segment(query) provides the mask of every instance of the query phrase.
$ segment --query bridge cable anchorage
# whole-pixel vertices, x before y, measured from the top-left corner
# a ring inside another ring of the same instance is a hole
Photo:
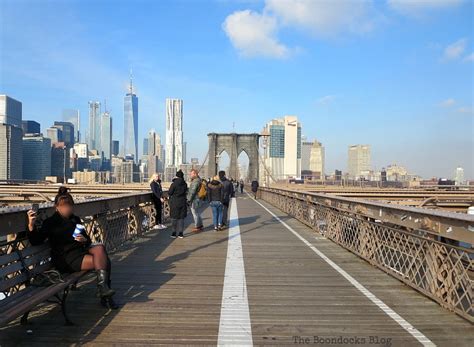
[[[330,259],[322,252],[303,237],[284,221],[260,202],[256,200],[253,200],[258,204],[277,220],[312,250],[329,265],[353,285],[357,289],[385,313],[397,323],[406,331],[416,339],[424,346],[429,347],[435,347],[436,345],[428,338],[407,321],[386,305],[383,301],[379,299],[349,274]],[[246,194],[251,197],[249,193]]]

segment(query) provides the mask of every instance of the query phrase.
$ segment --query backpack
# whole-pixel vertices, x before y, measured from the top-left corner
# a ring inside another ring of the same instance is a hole
[[[206,182],[202,181],[198,190],[198,191],[197,195],[199,199],[204,200],[206,199],[207,195],[207,189]]]

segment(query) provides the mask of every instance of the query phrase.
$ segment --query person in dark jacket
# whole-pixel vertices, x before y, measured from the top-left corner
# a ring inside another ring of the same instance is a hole
[[[169,198],[170,216],[172,220],[173,230],[171,237],[174,238],[178,237],[183,239],[184,225],[184,220],[187,215],[187,202],[186,198],[187,192],[187,185],[184,179],[184,174],[180,169],[176,174],[168,191]]]
[[[254,194],[254,198],[257,199],[257,193],[259,185],[258,181],[256,179],[251,182],[251,189]]]
[[[223,206],[224,192],[223,185],[220,181],[217,175],[208,183],[207,190],[207,198],[212,209],[214,229],[216,231],[222,230]]]
[[[57,270],[64,273],[77,272],[83,270],[95,270],[97,274],[97,296],[100,297],[103,305],[114,309],[119,308],[112,299],[115,292],[110,286],[110,281],[111,263],[103,244],[92,245],[91,239],[85,230],[79,217],[73,214],[74,201],[66,187],[60,187],[55,199],[54,203],[56,210],[53,215],[45,219],[39,229],[36,226],[36,212],[32,210],[28,210],[28,239],[32,245],[38,245],[43,243],[47,239],[51,248],[51,258],[53,263]]]
[[[154,203],[156,214],[155,226],[153,227],[156,229],[165,229],[166,227],[162,222],[162,205],[164,201],[162,188],[161,183],[160,175],[157,173],[155,173],[150,181],[150,185],[152,192],[152,199]]]
[[[219,177],[221,182],[223,186],[223,195],[224,193],[222,204],[223,202],[222,222],[222,226],[224,227],[228,226],[228,209],[230,204],[230,200],[235,194],[233,183],[227,179],[225,171],[221,170],[223,171],[219,171]]]
[[[241,194],[243,194],[244,184],[244,182],[241,178],[239,185]]]

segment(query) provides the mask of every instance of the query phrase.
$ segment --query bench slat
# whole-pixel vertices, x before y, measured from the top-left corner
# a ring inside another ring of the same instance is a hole
[[[11,262],[13,262],[20,259],[18,254],[15,252],[12,253],[0,255],[0,267]]]
[[[22,269],[23,267],[22,263],[20,261],[16,261],[18,262],[11,263],[5,266],[0,268],[0,280],[1,280],[5,277]]]

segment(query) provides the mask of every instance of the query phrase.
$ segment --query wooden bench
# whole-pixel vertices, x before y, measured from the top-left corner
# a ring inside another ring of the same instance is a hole
[[[4,294],[5,298],[0,301],[0,327],[5,325],[18,317],[22,316],[21,321],[21,325],[26,325],[30,311],[43,302],[52,302],[60,304],[66,325],[74,325],[67,316],[66,305],[66,300],[69,292],[88,271],[83,271],[70,274],[62,274],[63,282],[44,287],[33,286],[29,282],[37,275],[45,271],[53,269],[53,266],[50,255],[50,248],[48,242],[38,246],[29,246],[20,250],[17,246],[19,244],[14,241],[8,249],[10,253],[0,254],[0,293]]]

